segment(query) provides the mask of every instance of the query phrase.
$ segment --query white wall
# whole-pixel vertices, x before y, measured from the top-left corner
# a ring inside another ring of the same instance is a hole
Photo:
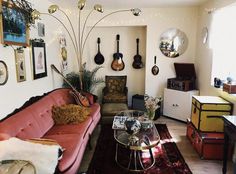
[[[146,9],[142,9],[142,15],[139,17],[135,17],[128,12],[118,13],[107,18],[99,24],[100,28],[96,29],[88,42],[84,57],[92,69],[95,65],[91,60],[94,56],[96,52],[96,45],[92,37],[97,37],[96,30],[103,37],[102,42],[106,43],[110,42],[111,50],[103,50],[106,55],[106,60],[110,59],[115,47],[114,38],[110,38],[114,33],[121,32],[122,51],[128,56],[124,58],[127,66],[124,72],[112,72],[110,69],[110,62],[108,61],[104,65],[103,75],[116,73],[120,74],[127,73],[129,81],[128,84],[130,96],[134,93],[147,93],[154,96],[163,95],[163,90],[166,85],[167,78],[175,77],[173,62],[195,62],[196,49],[196,38],[198,19],[198,8],[192,7],[186,7],[182,8],[168,8]],[[29,48],[25,49],[27,79],[25,82],[17,83],[16,80],[15,63],[13,51],[11,47],[4,48],[0,45],[1,59],[7,63],[9,71],[9,80],[4,86],[0,86],[0,94],[2,99],[0,101],[0,119],[4,117],[15,109],[19,107],[32,96],[40,95],[53,89],[61,86],[61,78],[56,74],[51,72],[50,64],[55,64],[58,68],[61,62],[57,37],[59,33],[64,33],[62,27],[53,19],[46,16],[42,16],[42,21],[45,25],[46,36],[43,38],[46,43],[47,57],[47,64],[48,76],[37,80],[32,80],[32,74]],[[159,37],[163,32],[172,27],[180,29],[185,32],[189,40],[189,44],[186,53],[175,59],[171,59],[164,56],[159,49]],[[147,43],[141,46],[141,54],[145,63],[145,69],[139,70],[132,69],[129,61],[132,61],[135,47],[135,41],[132,46],[127,44],[137,36],[139,36],[143,41],[141,44]],[[78,71],[73,48],[67,36],[68,50],[69,71],[72,70]],[[33,7],[42,12],[46,12],[49,5],[50,4],[48,0],[41,1],[31,0]],[[157,55],[157,65],[160,69],[160,73],[156,76],[152,75],[151,70],[153,63],[153,57]],[[92,26],[95,21],[102,16],[98,15],[92,15],[88,26]],[[37,28],[31,28],[31,38],[38,38],[37,32]],[[74,23],[78,23],[72,12]],[[131,27],[136,27],[134,35]],[[110,34],[106,36],[106,31]],[[142,72],[138,75],[136,72]],[[138,82],[141,86],[136,85]],[[101,31],[105,28],[105,32]],[[115,31],[107,31],[111,29]],[[67,9],[68,12],[72,11]]]
[[[0,44],[0,53],[1,51],[0,60],[5,61],[8,67],[9,77],[8,82],[4,85],[0,86],[0,97],[1,95],[0,104],[0,119],[4,118],[7,114],[11,113],[14,109],[19,107],[32,96],[41,95],[46,92],[50,91],[53,89],[61,86],[61,78],[56,74],[51,72],[50,64],[54,64],[59,67],[61,60],[60,56],[59,51],[58,33],[61,33],[62,29],[56,22],[52,22],[52,19],[46,16],[42,16],[41,22],[45,24],[45,28],[46,36],[41,38],[45,40],[46,46],[47,72],[47,77],[42,78],[34,80],[33,81],[32,70],[30,52],[30,48],[24,49],[25,54],[26,76],[26,81],[18,83],[17,84],[15,63],[14,50],[9,46],[5,48]],[[31,0],[33,7],[42,12],[46,12],[48,7],[50,3],[46,0],[43,3],[39,1],[35,1]],[[38,38],[37,28],[31,27],[30,30],[30,37],[34,39],[34,38]],[[12,47],[17,48],[16,45]],[[71,59],[68,60],[71,62]]]
[[[212,84],[211,79],[212,59],[212,51],[209,47],[209,39],[207,43],[208,44],[203,44],[202,41],[201,32],[203,27],[208,27],[209,31],[209,35],[211,34],[210,31],[211,30],[212,14],[208,14],[206,10],[212,9],[216,10],[236,2],[236,0],[227,0],[221,1],[215,0],[211,0],[199,8],[199,18],[197,46],[196,63],[197,67],[198,83],[200,91],[200,95],[212,95],[221,96],[234,103],[235,106],[236,102],[236,97],[227,93],[222,91],[222,89],[215,88],[210,84]],[[234,112],[232,113],[236,114],[236,107],[234,107]]]
[[[144,85],[144,91],[140,90],[141,94],[148,93],[149,95],[156,96],[163,95],[163,91],[166,86],[167,78],[175,77],[173,62],[185,62],[194,63],[196,50],[195,51],[196,43],[197,24],[198,14],[198,8],[194,7],[185,8],[168,8],[146,9],[142,9],[142,14],[138,17],[133,16],[127,12],[115,14],[107,18],[99,24],[100,27],[92,32],[90,40],[87,44],[87,48],[85,57],[90,63],[91,67],[96,66],[92,59],[96,53],[96,37],[101,36],[104,41],[102,49],[105,55],[106,60],[102,74],[122,74],[127,73],[129,84],[130,97],[136,92],[136,89],[139,84]],[[178,28],[186,33],[189,44],[185,53],[179,57],[174,59],[168,58],[163,55],[162,54],[159,49],[159,36],[169,28]],[[135,37],[139,36],[139,32],[135,32],[132,36],[129,32],[135,27],[140,28],[138,27],[145,26],[146,30],[146,36],[141,35],[144,41],[146,37],[146,45],[141,45],[142,50],[141,54],[145,61],[145,72],[140,71],[145,74],[145,78],[140,78],[137,74],[138,70],[133,69],[130,64],[135,53]],[[116,50],[115,34],[121,33],[121,50],[125,55],[124,60],[127,66],[123,72],[116,72],[111,70],[110,65],[115,48]],[[159,74],[156,76],[152,75],[151,69],[154,64],[154,56],[157,56],[157,65],[160,70]],[[91,16],[90,26],[99,19],[98,15]],[[131,97],[128,102],[131,103]]]
[[[145,66],[146,58],[146,27],[142,26],[132,26],[130,27],[99,27],[94,30],[88,42],[88,47],[86,56],[87,60],[87,66],[91,69],[97,66],[94,61],[94,57],[97,53],[97,37],[101,37],[101,52],[105,59],[104,63],[100,66],[104,67],[98,71],[97,77],[104,77],[104,75],[127,75],[127,81],[129,102],[131,106],[132,99],[132,95],[137,94],[144,94],[145,90],[145,67],[141,69],[135,69],[132,67],[133,59],[134,55],[136,55],[136,38],[140,39],[139,47],[140,45],[139,53],[142,57],[142,61]],[[111,65],[113,58],[113,53],[117,53],[116,35],[118,34],[120,35],[119,48],[119,52],[123,54],[123,59],[125,66],[124,70],[120,71],[116,71],[112,70]],[[96,93],[101,97],[101,92],[102,88],[105,84],[103,86],[99,86]]]

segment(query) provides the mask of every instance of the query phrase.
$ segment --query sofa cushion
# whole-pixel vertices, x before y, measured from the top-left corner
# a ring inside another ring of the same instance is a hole
[[[54,103],[53,99],[49,96],[44,96],[43,98],[36,102],[32,104],[29,108],[33,109],[32,110],[32,113],[33,117],[37,120],[39,127],[40,125],[40,129],[42,132],[42,137],[54,124],[54,120],[53,122],[51,110]]]
[[[54,105],[60,106],[66,104],[75,103],[74,98],[70,95],[69,94],[70,89],[58,89],[60,90],[56,90],[52,92],[49,94],[47,95],[52,98],[54,102]]]
[[[64,149],[65,149],[63,153],[63,157],[60,161],[58,167],[61,172],[62,172],[68,169],[75,161],[77,157],[78,153],[82,153],[80,152],[79,151],[81,146],[83,143],[83,135],[81,134],[66,134],[62,135],[47,135],[42,138],[47,138],[56,140],[60,146]]]
[[[85,134],[87,129],[88,129],[92,122],[92,118],[90,117],[88,117],[85,121],[79,124],[75,124],[67,125],[69,124],[61,125],[55,125],[44,135],[46,136],[53,135],[70,134]]]
[[[90,109],[86,107],[84,107],[77,105],[73,104],[69,104],[67,105],[57,106],[53,106],[52,109],[52,117],[55,123],[58,124],[75,124],[83,122],[88,117],[90,113]]]
[[[2,122],[0,124],[0,132],[6,134],[7,134],[11,137],[17,137],[22,139],[37,138],[43,136],[42,128],[40,126],[38,122],[33,115],[33,111],[31,107],[28,107],[21,111],[6,119]]]

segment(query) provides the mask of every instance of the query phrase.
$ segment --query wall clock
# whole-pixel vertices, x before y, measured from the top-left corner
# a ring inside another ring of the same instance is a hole
[[[205,26],[202,30],[202,34],[201,32],[202,38],[202,43],[205,44],[207,42],[208,38],[208,28],[206,27]]]
[[[3,85],[7,82],[8,78],[8,71],[6,63],[4,61],[0,60],[0,85]]]

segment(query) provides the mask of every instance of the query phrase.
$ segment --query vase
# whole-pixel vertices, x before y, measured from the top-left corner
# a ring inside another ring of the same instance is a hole
[[[155,116],[155,110],[147,110],[147,115],[149,119],[149,120],[153,120]]]

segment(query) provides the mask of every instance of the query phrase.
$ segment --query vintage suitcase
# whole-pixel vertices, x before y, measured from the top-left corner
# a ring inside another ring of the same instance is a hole
[[[231,84],[223,83],[223,91],[228,92],[230,94],[236,94],[236,84],[234,83],[235,84]]]
[[[223,115],[231,115],[232,113],[233,107],[232,103],[229,102],[220,97],[214,96],[193,96],[192,99],[191,117],[191,121],[197,130],[204,132],[223,132],[223,119],[220,117]]]
[[[199,155],[201,159],[216,160],[221,160],[223,159],[224,137],[224,133],[207,133],[199,132],[190,121],[188,118],[187,123],[187,136],[190,141],[192,145]],[[229,149],[229,158],[231,158],[232,154],[232,145]]]
[[[176,74],[176,78],[171,78],[167,79],[167,88],[172,89],[183,91],[188,91],[196,89],[196,85],[195,83],[196,79],[196,75],[195,71],[194,64],[190,63],[174,63],[175,70]]]

